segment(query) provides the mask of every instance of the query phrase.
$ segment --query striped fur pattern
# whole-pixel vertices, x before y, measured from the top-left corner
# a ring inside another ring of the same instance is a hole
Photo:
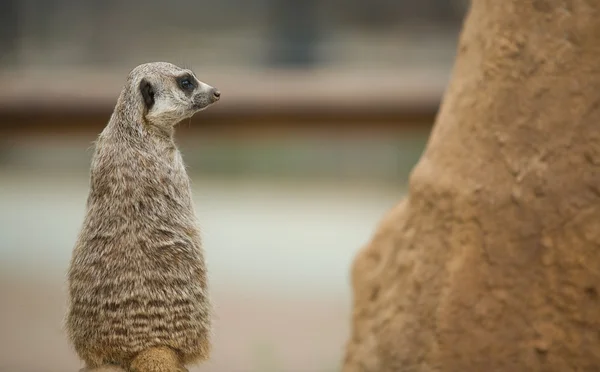
[[[97,139],[91,166],[90,187],[85,218],[73,252],[68,274],[69,290],[69,305],[66,321],[67,332],[76,352],[90,369],[112,364],[128,368],[137,355],[148,349],[165,347],[173,349],[183,365],[208,358],[210,350],[211,314],[205,263],[198,224],[193,205],[189,179],[182,158],[173,139],[174,125],[218,100],[218,91],[196,79],[192,72],[167,63],[151,63],[139,66],[130,73],[108,124]],[[193,92],[180,84],[181,76],[190,76],[195,80]]]

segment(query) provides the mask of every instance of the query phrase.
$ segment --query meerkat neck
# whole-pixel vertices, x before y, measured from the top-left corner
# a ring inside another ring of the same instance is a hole
[[[162,125],[150,122],[145,118],[146,113],[143,107],[137,101],[135,96],[130,89],[124,89],[118,99],[115,108],[108,124],[106,130],[123,138],[131,142],[146,141],[150,138],[169,145],[174,145],[174,125],[170,125],[166,124]]]
[[[160,140],[166,141],[168,143],[174,143],[174,127],[165,127],[154,125],[146,121],[144,123],[144,128],[154,137]]]
[[[121,117],[118,112],[114,113],[105,129],[104,134],[124,141],[133,146],[147,146],[150,141],[156,144],[162,144],[169,148],[175,147],[174,134],[174,128],[166,128],[154,125],[140,118],[125,117]]]

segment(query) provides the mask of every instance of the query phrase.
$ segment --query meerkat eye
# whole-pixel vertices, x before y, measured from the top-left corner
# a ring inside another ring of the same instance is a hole
[[[196,87],[196,83],[192,77],[188,74],[181,76],[177,79],[177,82],[179,86],[183,91],[188,92],[192,92]]]
[[[192,84],[189,79],[185,79],[180,82],[181,88],[187,90],[191,88],[192,88]]]

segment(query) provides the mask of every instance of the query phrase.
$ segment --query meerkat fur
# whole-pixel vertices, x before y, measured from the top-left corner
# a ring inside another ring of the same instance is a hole
[[[198,80],[193,72],[165,62],[155,62],[138,66],[130,72],[108,123],[97,139],[91,165],[89,192],[84,220],[73,251],[68,272],[69,304],[65,322],[68,337],[76,352],[86,365],[83,371],[174,372],[186,371],[185,365],[202,361],[209,357],[211,346],[211,304],[209,299],[207,273],[198,223],[193,205],[189,179],[180,153],[174,141],[175,125],[219,100],[220,94],[218,90]]]

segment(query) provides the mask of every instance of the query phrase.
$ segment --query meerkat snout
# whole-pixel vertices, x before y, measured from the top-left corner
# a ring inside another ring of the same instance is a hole
[[[202,110],[215,103],[219,101],[221,93],[218,89],[203,82],[197,80],[197,86],[194,92],[192,97],[193,105],[194,109],[198,111]]]
[[[208,92],[209,98],[210,103],[214,103],[218,101],[220,98],[220,92],[217,88],[211,87],[210,87]],[[202,100],[203,97],[198,97],[198,99]]]

